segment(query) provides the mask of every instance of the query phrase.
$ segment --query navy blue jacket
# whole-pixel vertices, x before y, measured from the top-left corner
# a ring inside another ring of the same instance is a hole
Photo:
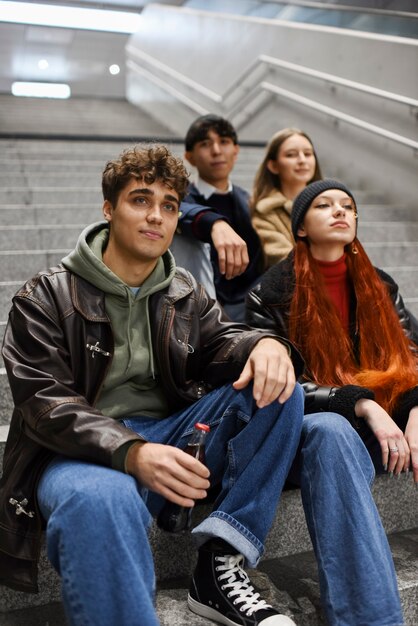
[[[261,244],[257,234],[251,223],[249,204],[249,194],[243,189],[234,185],[232,190],[233,208],[231,212],[227,214],[211,208],[210,198],[206,199],[199,191],[195,185],[191,183],[187,194],[180,208],[182,213],[179,223],[179,231],[184,235],[212,244],[211,235],[211,230],[214,222],[220,219],[227,221],[230,225],[247,244],[250,262],[244,273],[230,280],[220,274],[216,249],[211,245],[211,257],[214,273],[215,286],[218,300],[223,304],[233,304],[243,302],[250,288],[256,284],[263,271],[263,257]]]

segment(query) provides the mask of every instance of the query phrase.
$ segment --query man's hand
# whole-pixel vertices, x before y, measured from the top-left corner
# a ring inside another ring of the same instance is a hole
[[[408,444],[402,431],[396,424],[386,411],[377,403],[373,400],[369,399],[361,399],[356,402],[355,408],[355,412],[358,417],[363,417],[367,424],[374,434],[380,445],[382,453],[382,463],[389,473],[393,472],[397,475],[403,470],[409,469],[410,457],[410,452]]]
[[[210,487],[208,467],[182,450],[172,446],[146,442],[140,442],[129,448],[125,465],[127,472],[136,478],[139,483],[152,491],[181,506],[188,507],[194,506],[196,500],[206,497],[206,490]]]
[[[412,469],[414,482],[418,485],[418,407],[415,407],[410,410],[409,417],[405,431],[405,437],[410,449]]]
[[[228,279],[231,279],[243,273],[248,266],[249,260],[247,246],[245,242],[225,220],[217,220],[212,227],[211,234],[212,242],[218,254],[219,268],[220,273]]]
[[[259,341],[251,352],[238,380],[233,383],[234,389],[239,390],[245,388],[252,379],[253,381],[253,394],[258,407],[262,408],[277,399],[281,404],[287,401],[293,392],[296,383],[293,365],[289,356],[287,347],[274,338],[264,338]]]

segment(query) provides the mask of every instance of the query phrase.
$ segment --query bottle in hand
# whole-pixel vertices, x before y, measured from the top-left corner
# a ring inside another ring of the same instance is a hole
[[[162,529],[168,532],[177,533],[190,529],[192,521],[192,512],[193,508],[184,507],[167,500],[166,501],[157,518],[157,525]],[[197,423],[196,422],[193,433],[184,451],[200,461],[205,464],[205,443],[206,437],[211,428],[205,424]]]

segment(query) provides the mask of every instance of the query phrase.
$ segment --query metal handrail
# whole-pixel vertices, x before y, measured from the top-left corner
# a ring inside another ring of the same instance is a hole
[[[418,100],[366,85],[363,83],[342,78],[338,76],[310,68],[262,54],[254,61],[250,65],[241,75],[241,76],[230,85],[223,96],[223,101],[241,85],[243,81],[243,76],[248,76],[255,72],[261,63],[285,69],[314,78],[318,78],[334,85],[342,86],[371,95],[386,99],[400,104],[418,108]]]
[[[127,48],[128,52],[146,61],[163,72],[175,77],[179,81],[218,104],[224,105],[230,94],[242,84],[244,77],[255,73],[261,63],[277,66],[305,75],[323,80],[334,85],[339,85],[405,105],[418,108],[418,100],[399,95],[323,72],[265,55],[260,55],[240,76],[227,90],[222,96],[180,73],[146,53],[128,44]],[[341,120],[418,151],[418,143],[398,134],[367,122],[315,101],[267,82],[262,82],[256,87],[272,92]],[[140,73],[171,95],[182,102],[192,110],[200,115],[210,112],[196,102],[133,61],[128,59],[127,66]],[[255,87],[249,87],[254,91]]]
[[[127,67],[144,76],[149,80],[164,90],[175,98],[180,101],[192,110],[199,115],[204,115],[209,113],[209,111],[175,88],[167,84],[156,76],[130,59],[128,59],[126,63]]]
[[[364,121],[360,119],[342,112],[338,110],[292,92],[267,82],[262,82],[260,88],[303,105],[311,109],[319,111],[337,119],[343,121],[372,133],[391,140],[408,147],[418,152],[418,142],[409,139],[405,137]]]
[[[205,96],[214,102],[219,103],[224,99],[218,94],[207,88],[167,65],[141,50],[139,50],[130,44],[127,44],[126,48],[127,52],[149,63],[158,69],[159,69],[170,76],[175,78],[180,82],[190,87],[197,92]]]
[[[378,15],[390,17],[401,17],[418,19],[418,14],[410,11],[404,11],[389,9],[383,9],[371,7],[365,7],[353,5],[346,5],[332,4],[325,2],[304,0],[263,0],[269,4],[282,4],[286,1],[291,6],[299,7],[316,8],[327,10],[356,12],[361,14],[365,13],[366,14]]]
[[[264,64],[289,70],[289,71],[325,81],[334,85],[342,86],[404,105],[418,108],[418,100],[373,87],[328,73],[266,55],[262,54],[257,57],[240,75],[228,88],[223,95],[218,94],[153,57],[129,44],[125,47],[129,53],[144,60],[156,68],[168,75],[175,78],[180,82],[216,103],[221,104],[242,84],[244,79],[255,73],[260,65]]]

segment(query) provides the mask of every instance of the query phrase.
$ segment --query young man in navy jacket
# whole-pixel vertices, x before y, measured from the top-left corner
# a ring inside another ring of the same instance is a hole
[[[210,258],[216,296],[230,317],[236,321],[244,321],[245,297],[250,288],[258,281],[263,269],[263,260],[261,244],[257,234],[252,226],[249,208],[249,194],[243,189],[231,183],[230,177],[239,152],[237,134],[230,122],[216,115],[205,115],[195,120],[188,130],[185,140],[185,157],[190,164],[197,169],[198,175],[194,184],[190,184],[185,199],[181,206],[182,215],[180,219],[178,231],[182,236],[176,238],[172,250],[179,265],[183,265],[193,273],[208,287],[208,283],[202,277],[201,271]],[[192,252],[186,250],[192,239],[206,243],[200,247],[204,255],[199,255],[197,245]],[[209,292],[213,294],[209,284]]]

